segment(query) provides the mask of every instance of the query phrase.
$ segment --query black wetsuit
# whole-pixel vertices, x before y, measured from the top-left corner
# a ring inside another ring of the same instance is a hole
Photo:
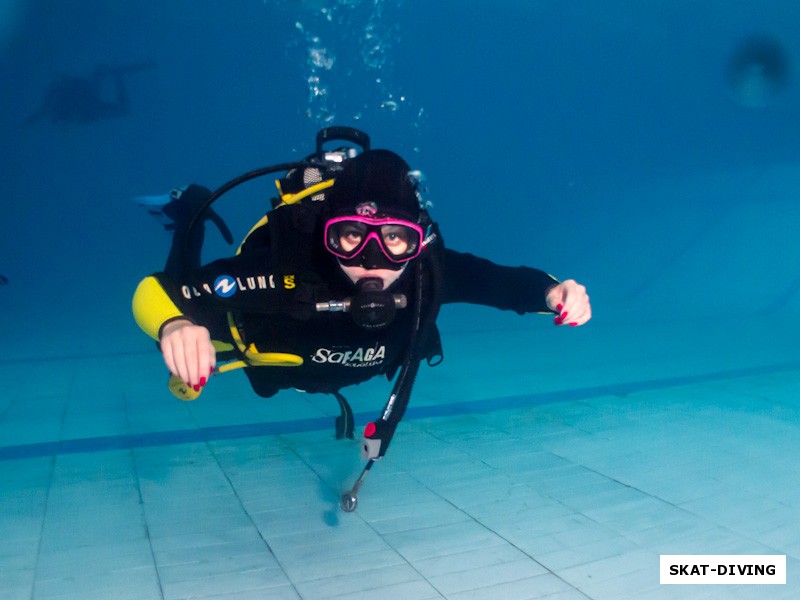
[[[349,314],[338,312],[314,312],[314,302],[324,299],[340,299],[354,295],[354,286],[317,239],[311,273],[276,272],[269,247],[246,243],[239,255],[211,263],[201,268],[190,281],[182,281],[173,274],[158,273],[153,276],[184,317],[208,328],[213,340],[232,343],[232,335],[227,316],[229,311],[236,315],[236,322],[247,344],[255,344],[259,352],[281,352],[303,357],[303,365],[294,367],[252,367],[245,370],[256,394],[267,397],[283,389],[295,388],[308,391],[330,392],[383,374],[390,378],[407,354],[411,330],[412,308],[399,309],[393,323],[383,329],[371,330],[356,325]],[[545,302],[545,292],[558,281],[542,271],[527,267],[504,267],[472,255],[445,249],[442,255],[442,303],[473,303],[521,313],[550,312]],[[413,298],[413,282],[408,269],[389,290]],[[265,306],[280,302],[282,297],[295,307],[295,315],[270,312]],[[314,295],[297,302],[301,280],[315,281]]]

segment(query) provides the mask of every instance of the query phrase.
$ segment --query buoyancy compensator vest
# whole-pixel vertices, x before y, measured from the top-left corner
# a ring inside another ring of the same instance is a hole
[[[358,153],[357,145],[363,153],[370,150],[370,136],[356,129],[345,127],[330,127],[317,132],[316,151],[302,161],[283,163],[250,171],[220,186],[200,205],[186,226],[185,240],[192,239],[191,230],[198,226],[216,201],[235,187],[257,178],[276,173],[285,173],[276,183],[278,196],[272,199],[272,208],[254,225],[239,247],[239,253],[260,246],[269,246],[275,273],[291,276],[291,294],[283,297],[273,306],[264,307],[264,312],[287,313],[296,318],[309,318],[314,311],[335,311],[350,312],[356,323],[365,327],[379,327],[399,309],[412,310],[408,349],[405,359],[395,366],[390,378],[399,371],[389,398],[379,418],[367,425],[361,454],[369,461],[357,485],[374,462],[384,455],[399,422],[405,413],[420,363],[425,359],[430,365],[438,364],[442,357],[440,337],[435,324],[441,302],[441,259],[443,244],[437,225],[421,205],[419,225],[424,229],[423,251],[410,263],[408,276],[413,277],[412,298],[390,294],[368,280],[362,280],[351,298],[332,298],[327,285],[309,266],[314,264],[321,245],[306,243],[330,214],[325,202],[337,176]],[[292,360],[269,362],[268,355],[249,346],[236,313],[230,312],[228,318],[233,337],[237,340],[239,359],[235,365],[220,370],[238,367],[267,366],[271,364],[289,365]],[[337,419],[337,437],[352,437],[353,422],[352,411],[343,396],[335,391],[343,414]],[[197,264],[196,249],[186,247],[183,275],[191,276],[192,266]],[[351,145],[325,151],[325,143],[348,141]],[[345,510],[354,510],[355,502],[345,502],[343,495],[342,505]],[[355,498],[356,487],[347,498]]]

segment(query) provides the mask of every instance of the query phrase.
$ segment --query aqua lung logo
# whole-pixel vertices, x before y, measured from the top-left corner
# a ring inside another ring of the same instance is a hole
[[[383,363],[386,351],[385,346],[381,345],[376,347],[362,348],[358,348],[353,351],[347,350],[347,351],[324,348],[319,348],[312,357],[313,362],[321,364],[334,364],[349,367],[360,368],[377,366]]]
[[[233,277],[226,275],[222,275],[215,280],[214,285],[214,290],[216,294],[222,297],[227,298],[236,293],[237,289],[237,285],[236,281]]]
[[[262,275],[235,277],[228,275],[222,275],[216,278],[212,287],[207,283],[203,283],[199,289],[193,286],[183,285],[181,289],[183,297],[190,299],[202,296],[204,291],[207,295],[215,294],[223,298],[228,298],[240,291],[242,292],[277,289],[282,280],[282,289],[291,290],[297,286],[295,275],[277,275],[277,282],[274,274]]]

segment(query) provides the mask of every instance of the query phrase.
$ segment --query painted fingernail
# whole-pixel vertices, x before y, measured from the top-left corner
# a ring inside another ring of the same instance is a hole
[[[554,318],[554,324],[558,326],[563,324],[563,321],[559,318],[561,317],[558,317]]]
[[[576,322],[572,322],[568,324],[572,327],[578,326],[578,323]]]
[[[211,367],[209,371],[209,377],[212,374],[214,370],[214,366],[211,366]]]
[[[569,312],[564,312],[560,314],[560,318],[562,321],[567,319],[568,313]]]
[[[196,392],[200,391],[200,387],[199,385],[195,385],[191,387],[194,389],[195,393]]]
[[[199,382],[199,386],[201,387],[205,386],[207,381],[206,377],[201,377]]]
[[[563,304],[559,304],[556,306],[556,310],[560,313],[563,308]]]

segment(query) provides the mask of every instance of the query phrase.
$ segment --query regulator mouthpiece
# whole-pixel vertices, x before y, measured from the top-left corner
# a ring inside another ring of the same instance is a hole
[[[357,283],[358,291],[351,301],[350,312],[353,319],[357,325],[369,329],[380,329],[389,325],[394,319],[396,312],[396,302],[393,294],[389,294],[383,291],[383,281],[378,278],[364,278]]]
[[[392,294],[383,290],[383,281],[379,278],[365,278],[357,281],[357,292],[353,297],[338,301],[323,302],[317,303],[316,308],[318,312],[349,312],[356,324],[367,329],[380,329],[386,327],[394,320],[397,310],[407,307],[407,297],[402,294]]]

